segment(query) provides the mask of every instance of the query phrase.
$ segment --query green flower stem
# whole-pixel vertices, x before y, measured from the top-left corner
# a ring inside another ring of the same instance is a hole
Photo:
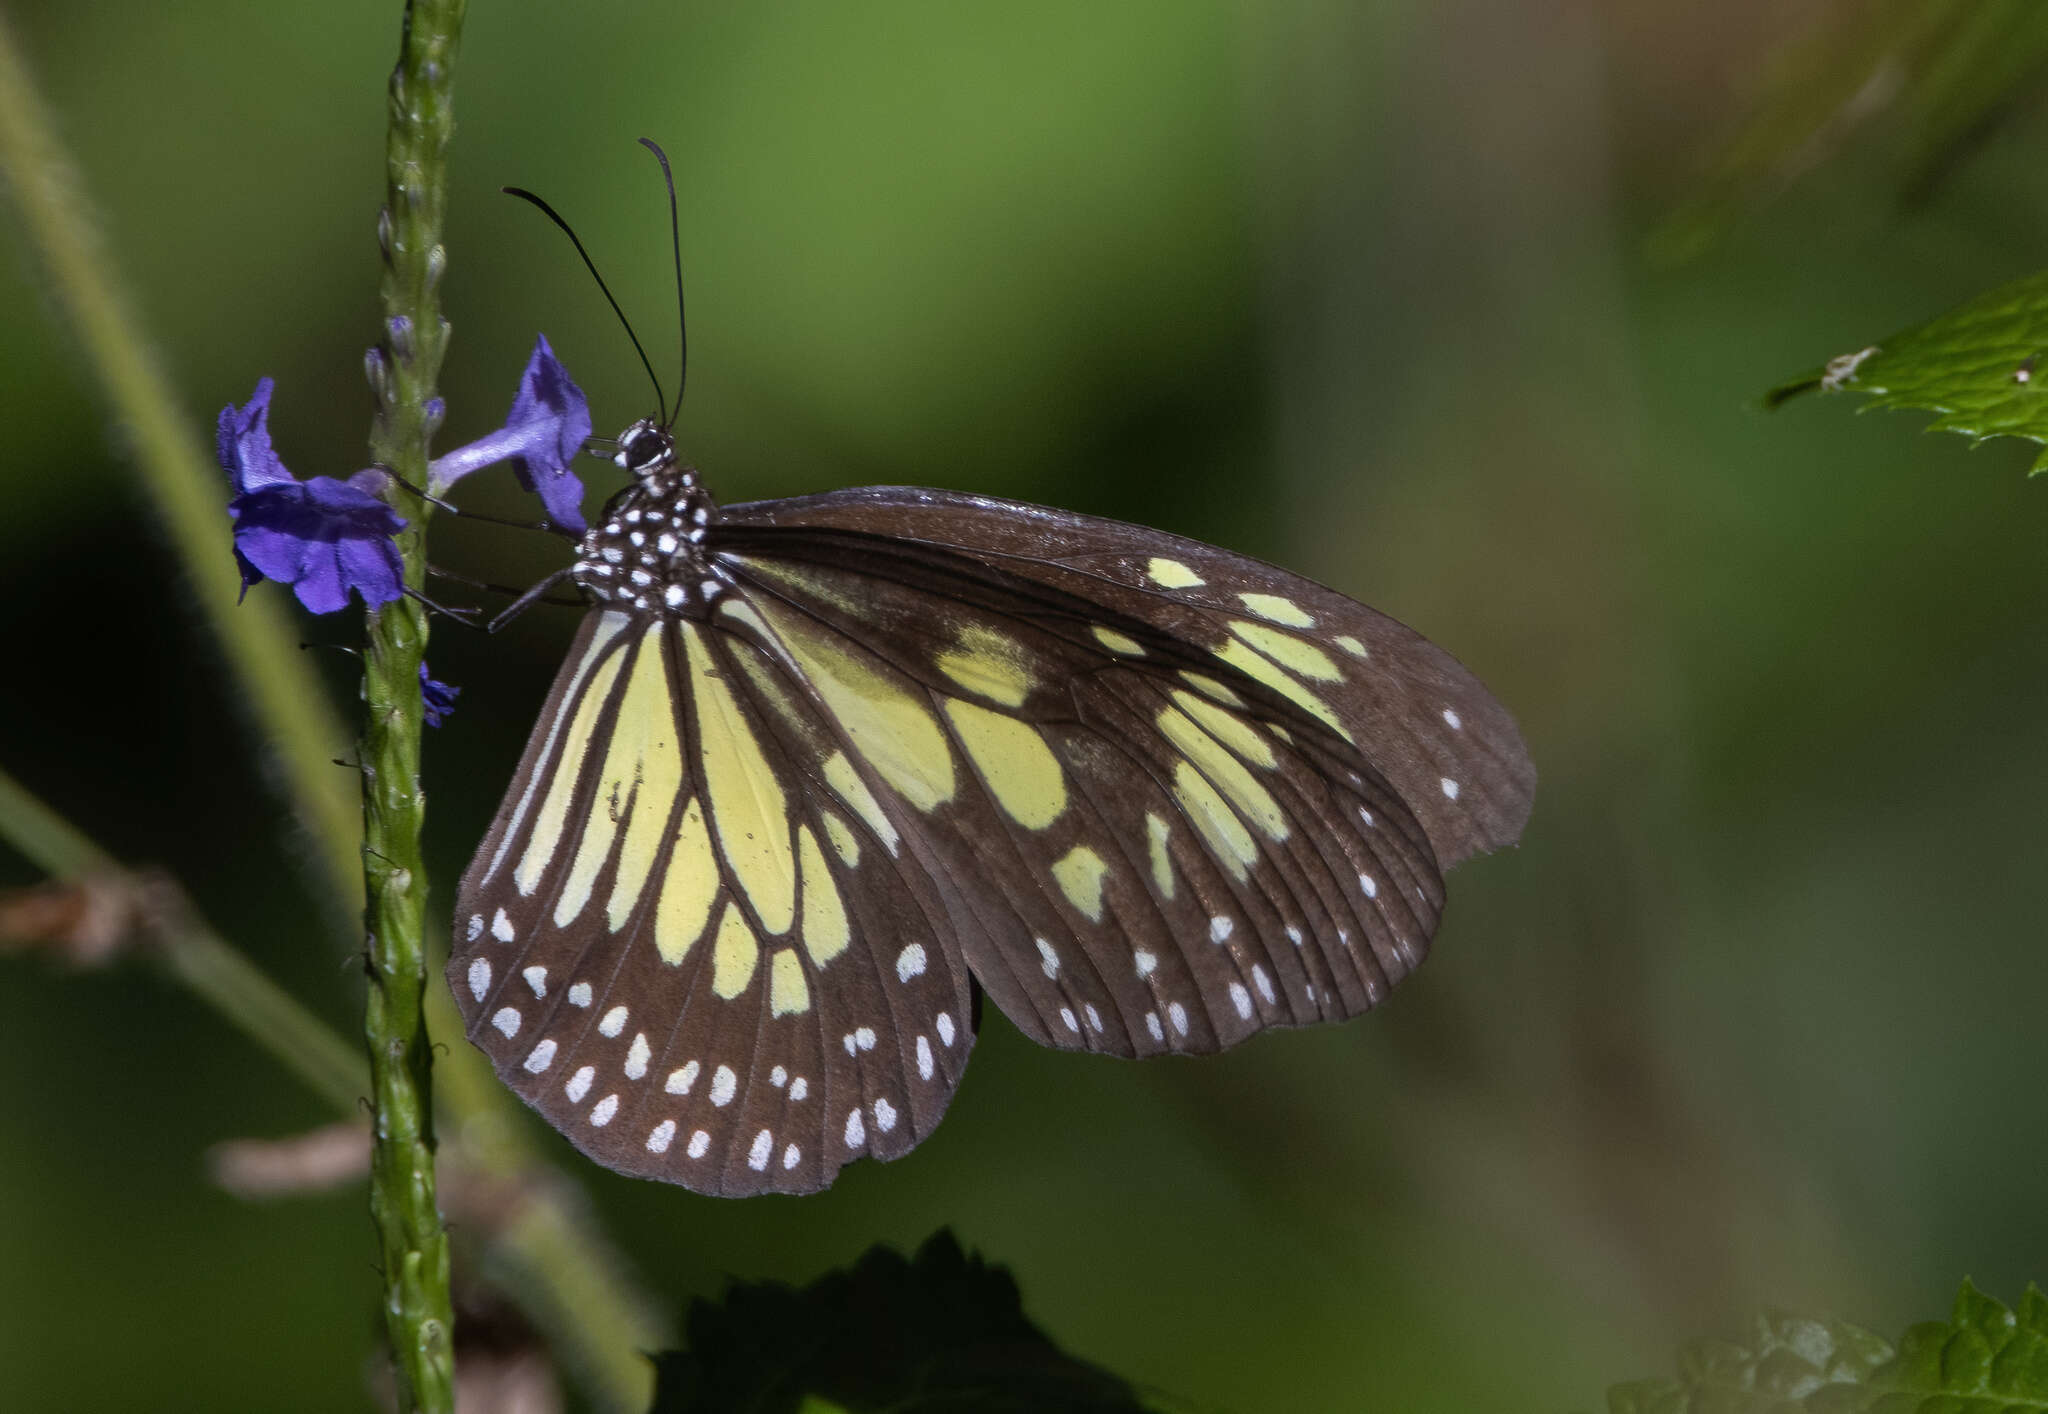
[[[366,716],[359,749],[363,775],[368,994],[364,1029],[371,1059],[373,1126],[371,1209],[382,1241],[386,1317],[404,1409],[446,1414],[453,1408],[453,1320],[449,1289],[449,1248],[435,1198],[430,1045],[423,1012],[428,973],[424,918],[427,881],[421,851],[424,804],[418,776],[422,719],[419,674],[429,629],[420,603],[406,597],[368,614],[364,656]],[[378,406],[370,441],[373,458],[416,487],[427,482],[429,416],[448,333],[437,295],[443,270],[447,148],[452,132],[452,79],[466,0],[408,0],[397,66],[389,79],[386,201],[378,226],[385,261],[381,292],[387,332],[373,378]],[[408,527],[397,537],[407,586],[417,592],[424,583],[423,535],[430,507],[407,504]]]
[[[354,904],[360,870],[358,805],[346,775],[331,766],[347,737],[312,669],[291,646],[295,638],[281,603],[260,595],[237,608],[239,579],[231,553],[231,531],[222,509],[228,489],[207,448],[199,442],[111,273],[113,268],[82,195],[83,185],[61,147],[4,15],[0,17],[0,175],[22,214],[24,227],[48,277],[50,292],[81,341],[192,585],[195,603],[208,618],[245,690],[244,697],[277,758],[296,806],[346,904]]]

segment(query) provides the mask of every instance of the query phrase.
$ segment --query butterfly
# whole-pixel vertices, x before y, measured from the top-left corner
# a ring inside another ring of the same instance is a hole
[[[1328,588],[1258,560],[1153,529],[983,496],[880,486],[719,507],[655,419],[622,433],[615,461],[634,477],[582,539],[570,575],[590,603],[497,815],[460,885],[449,976],[469,1033],[508,1085],[600,1165],[719,1196],[819,1191],[853,1158],[897,1159],[934,1131],[967,1067],[984,996],[1041,1045],[1127,1057],[1217,1052],[1267,1029],[1341,1020],[1373,1007],[1420,962],[1443,913],[1445,868],[1518,839],[1531,807],[1535,772],[1513,719],[1469,671],[1410,629]]]

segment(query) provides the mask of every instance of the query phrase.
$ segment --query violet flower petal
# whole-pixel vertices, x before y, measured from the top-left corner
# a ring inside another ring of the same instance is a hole
[[[453,712],[456,698],[460,695],[461,689],[432,678],[424,661],[419,670],[423,719],[427,726],[439,728]]]
[[[289,482],[294,479],[274,451],[267,427],[267,415],[275,381],[268,376],[259,379],[250,402],[239,408],[231,404],[222,409],[217,420],[217,459],[238,494],[244,494],[263,486]]]
[[[538,337],[504,427],[435,460],[431,469],[434,490],[442,492],[469,473],[502,460],[515,459],[522,487],[539,495],[552,521],[579,533],[587,527],[580,508],[585,488],[570,468],[593,430],[586,399],[542,335]]]

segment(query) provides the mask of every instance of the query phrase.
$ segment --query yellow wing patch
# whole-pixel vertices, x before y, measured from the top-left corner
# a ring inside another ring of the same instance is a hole
[[[810,994],[801,961],[794,949],[782,948],[771,956],[769,990],[771,1014],[777,1017],[807,1012],[810,1006]]]
[[[1289,598],[1270,594],[1246,592],[1237,596],[1249,611],[1272,622],[1295,628],[1313,627],[1314,617]]]
[[[669,965],[679,965],[705,929],[720,882],[700,801],[694,798],[685,809],[671,853],[655,916],[654,938],[658,953]]]
[[[597,723],[621,667],[624,653],[615,653],[598,668],[582,698],[550,770],[551,781],[525,851],[514,871],[514,883],[522,895],[532,895],[560,843],[568,812]]]
[[[1006,706],[1017,707],[1023,705],[1032,683],[1024,666],[1022,649],[1014,640],[980,625],[970,624],[963,628],[957,648],[937,655],[937,667],[963,689]]]
[[[786,797],[751,724],[746,720],[694,623],[682,624],[699,727],[699,763],[720,852],[764,928],[777,935],[787,931],[795,919],[796,866],[791,847]]]
[[[1342,680],[1342,672],[1328,656],[1306,639],[1247,621],[1233,620],[1229,626],[1236,635],[1281,665],[1305,677],[1320,681],[1331,682]]]
[[[776,633],[852,742],[886,784],[921,811],[929,812],[953,797],[956,787],[954,764],[942,729],[932,712],[915,697],[825,634],[802,628],[790,613],[769,611]]]
[[[742,994],[751,982],[758,965],[760,951],[757,938],[735,902],[729,900],[720,921],[712,953],[712,990],[720,999],[731,1000]]]
[[[1148,561],[1147,575],[1154,583],[1167,588],[1189,588],[1202,586],[1207,582],[1190,567],[1180,561],[1163,557],[1153,557]]]
[[[1103,882],[1108,868],[1098,851],[1085,845],[1076,845],[1050,867],[1055,880],[1070,903],[1092,921],[1100,922],[1103,914]]]
[[[812,832],[806,825],[797,831],[803,883],[803,943],[814,964],[821,968],[845,951],[851,941],[851,929],[843,900]]]
[[[959,699],[948,699],[944,707],[966,752],[984,778],[991,796],[1003,811],[1025,828],[1036,830],[1050,826],[1066,808],[1067,790],[1061,766],[1038,730],[1028,723]]]

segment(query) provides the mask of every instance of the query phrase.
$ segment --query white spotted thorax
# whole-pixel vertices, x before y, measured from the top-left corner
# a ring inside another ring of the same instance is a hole
[[[570,577],[597,601],[621,608],[702,617],[725,585],[701,547],[717,507],[690,467],[678,465],[673,435],[651,419],[641,419],[621,433],[613,462],[637,480],[607,503],[604,516],[584,534]]]

